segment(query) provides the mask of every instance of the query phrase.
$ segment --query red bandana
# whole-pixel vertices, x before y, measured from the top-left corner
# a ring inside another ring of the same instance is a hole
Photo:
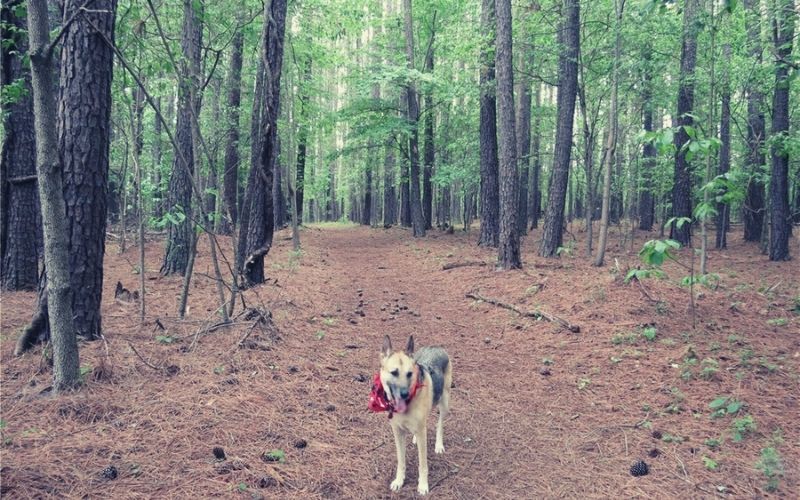
[[[388,411],[388,418],[391,419],[395,411],[394,404],[388,398],[384,390],[380,377],[380,372],[374,375],[372,390],[369,397],[368,410],[375,412],[379,412]],[[416,382],[411,386],[411,391],[406,403],[410,404],[417,392],[423,385],[419,378],[419,369],[415,366]]]

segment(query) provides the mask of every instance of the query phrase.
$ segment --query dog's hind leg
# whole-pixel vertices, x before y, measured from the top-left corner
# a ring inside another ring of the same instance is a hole
[[[445,450],[443,442],[443,430],[444,422],[449,412],[450,392],[452,381],[452,365],[448,364],[444,379],[444,385],[441,398],[438,405],[439,415],[436,431],[435,453],[440,454],[444,452]]]
[[[426,428],[423,424],[414,435],[417,437],[417,443],[419,468],[418,493],[421,495],[425,495],[429,492],[428,477],[427,450],[427,433]]]
[[[393,425],[391,426],[393,433],[396,447],[397,463],[396,477],[389,486],[392,491],[399,491],[404,484],[406,472],[406,443],[405,439],[406,435],[405,431],[397,426]]]

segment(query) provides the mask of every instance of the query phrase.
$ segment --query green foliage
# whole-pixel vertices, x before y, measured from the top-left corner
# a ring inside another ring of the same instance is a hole
[[[156,341],[162,344],[171,344],[175,342],[175,338],[171,336],[167,335],[157,335],[155,338]]]
[[[778,490],[779,480],[784,474],[784,467],[782,458],[776,447],[771,447],[762,448],[760,457],[755,465],[756,469],[762,472],[766,477],[768,481],[766,485],[766,490],[772,492]]]
[[[657,335],[657,330],[655,326],[646,326],[642,331],[642,335],[646,340],[650,341],[654,341]]]
[[[757,427],[752,415],[747,415],[733,420],[731,425],[732,435],[732,440],[735,442],[740,442],[745,439],[746,436],[755,431]]]
[[[718,463],[710,457],[704,456],[703,455],[702,460],[704,465],[708,470],[713,471],[717,469],[718,467]]]
[[[712,411],[711,418],[722,418],[720,417],[735,415],[744,407],[744,403],[729,396],[719,396],[709,403],[709,407]]]
[[[286,460],[284,451],[280,449],[273,449],[262,454],[262,459],[267,462],[275,462],[284,463]]]

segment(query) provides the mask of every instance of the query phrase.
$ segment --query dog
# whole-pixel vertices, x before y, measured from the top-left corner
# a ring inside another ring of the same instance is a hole
[[[397,467],[395,478],[390,485],[391,491],[399,491],[405,482],[406,470],[406,437],[410,432],[417,447],[419,456],[418,493],[423,496],[429,492],[427,454],[427,420],[434,406],[438,406],[439,416],[436,431],[435,452],[439,454],[444,452],[443,434],[443,425],[449,411],[450,393],[452,382],[452,363],[446,351],[439,347],[425,347],[414,353],[414,339],[412,334],[404,351],[393,351],[390,338],[386,336],[381,350],[379,380],[385,395],[389,412],[390,422],[396,445]]]

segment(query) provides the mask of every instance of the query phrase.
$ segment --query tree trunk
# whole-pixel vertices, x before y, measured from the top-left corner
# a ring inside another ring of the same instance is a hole
[[[0,8],[0,33],[2,57],[0,61],[3,87],[17,83],[23,86],[18,98],[3,108],[4,132],[0,161],[0,285],[4,290],[37,290],[39,248],[40,212],[36,180],[36,148],[30,71],[25,66],[23,56],[28,50],[25,18],[16,16],[23,0],[14,0],[6,3]]]
[[[434,125],[435,111],[432,93],[429,89],[425,96],[426,114],[424,122],[424,153],[423,186],[422,202],[426,229],[432,229],[432,217],[433,197],[432,178],[435,160],[434,137]],[[431,31],[431,37],[425,63],[425,71],[428,73],[433,73],[434,63],[434,51],[433,47],[434,39],[434,31]]]
[[[674,137],[675,153],[674,180],[672,196],[672,216],[678,218],[692,218],[692,186],[690,165],[686,158],[687,151],[684,147],[689,141],[689,136],[684,127],[693,126],[694,122],[692,115],[694,108],[694,77],[696,61],[697,39],[699,29],[696,22],[699,7],[698,0],[687,0],[684,7],[680,76],[676,116],[673,121],[674,127],[678,128]],[[684,246],[691,245],[691,223],[684,223],[679,228],[677,222],[672,223],[670,237]]]
[[[544,227],[538,254],[544,257],[556,257],[558,248],[562,245],[564,212],[568,183],[572,144],[573,123],[576,95],[578,70],[577,63],[580,46],[580,0],[564,0],[562,29],[559,30],[559,37],[563,48],[559,56],[559,89],[557,99],[557,113],[558,117],[554,153],[554,160],[547,206],[544,219]]]
[[[480,187],[481,191],[480,202],[480,232],[478,244],[482,246],[497,247],[499,243],[499,189],[497,127],[495,87],[495,59],[492,55],[495,39],[495,0],[482,0],[481,15],[481,31],[486,38],[482,47],[480,57],[480,125],[479,129],[480,141]]]
[[[516,97],[518,101],[518,108],[516,112],[516,137],[516,155],[519,167],[519,200],[517,216],[519,234],[523,235],[527,233],[528,211],[528,193],[531,141],[531,106],[532,102],[531,83],[528,73],[528,68],[532,50],[527,46],[518,52],[521,56],[518,63],[520,77],[517,84]]]
[[[497,26],[496,55],[497,81],[497,109],[499,116],[499,171],[500,217],[498,259],[498,266],[503,269],[521,269],[518,213],[520,202],[518,184],[515,109],[513,90],[514,86],[512,55],[512,17],[510,0],[496,0]]]
[[[747,89],[747,148],[746,169],[750,176],[743,208],[744,232],[745,241],[760,242],[765,213],[764,188],[762,169],[766,162],[764,151],[764,144],[766,136],[766,130],[764,112],[764,97],[760,90],[756,81],[752,81]],[[746,13],[745,17],[748,51],[756,68],[760,68],[762,63],[760,0],[745,0]]]
[[[312,74],[312,61],[310,57],[305,60],[303,76],[303,79],[300,85],[300,107],[298,120],[299,124],[296,166],[296,175],[295,192],[297,208],[297,218],[298,224],[302,224],[303,220],[305,169],[307,150],[308,128],[307,119],[307,108],[309,87]]]
[[[395,160],[395,154],[393,144],[393,138],[388,138],[384,145],[384,202],[383,223],[385,227],[395,224],[397,220],[396,209]]]
[[[247,243],[242,273],[250,285],[264,282],[264,258],[271,249],[274,229],[274,221],[272,188],[274,180],[273,172],[277,156],[277,123],[279,114],[280,92],[280,81],[283,58],[287,4],[286,0],[273,0],[265,16],[262,32],[262,59],[268,61],[264,83],[264,94],[260,135],[261,149],[257,164],[253,166],[256,170],[254,184],[247,186],[250,193],[249,221],[246,234]]]
[[[53,74],[52,53],[47,50],[50,43],[47,15],[47,4],[45,0],[29,0],[27,5],[34,112],[35,116],[37,172],[39,193],[41,202],[44,242],[45,265],[48,271],[47,290],[39,304],[41,313],[34,318],[38,324],[43,323],[43,315],[47,315],[53,350],[54,391],[59,392],[73,387],[79,382],[79,356],[73,315],[70,264],[70,235],[62,177],[63,169],[58,149],[55,87],[52,80]],[[32,344],[27,338],[32,329],[28,328],[18,344],[15,353],[20,354]]]
[[[192,116],[200,113],[197,104],[193,98],[194,92],[192,87],[196,84],[194,76],[199,74],[202,37],[202,24],[192,0],[183,0],[183,28],[181,42],[183,56],[190,67],[189,74],[183,74],[180,78],[176,132],[176,139],[182,153],[174,155],[173,165],[166,208],[176,221],[168,223],[168,242],[161,270],[162,275],[177,274],[182,275],[186,272],[195,223],[193,218],[192,203],[192,177],[198,170],[195,165],[199,158],[199,151],[194,150],[192,127]],[[189,168],[184,168],[181,164],[181,156],[187,161]]]
[[[540,217],[541,201],[540,179],[541,173],[541,156],[540,152],[541,138],[541,85],[537,83],[535,94],[535,106],[536,112],[533,119],[533,126],[532,153],[533,167],[530,179],[528,211],[528,217],[531,221],[531,229],[538,228],[538,222]]]
[[[730,131],[731,109],[731,91],[729,71],[731,56],[731,49],[730,44],[726,44],[724,48],[724,72],[721,99],[720,138],[721,143],[719,151],[719,160],[717,174],[722,175],[726,174],[730,169],[730,160],[731,144]],[[727,233],[729,229],[730,221],[730,203],[717,203],[716,207],[718,212],[716,223],[716,249],[727,249]]]
[[[161,136],[162,130],[162,124],[157,114],[154,115],[152,148],[153,170],[153,178],[152,182],[154,187],[153,196],[153,202],[152,213],[154,217],[158,219],[163,216],[163,192],[161,184],[161,172],[162,150]],[[161,97],[156,97],[156,113],[161,113]]]
[[[771,145],[772,173],[770,180],[770,221],[769,260],[774,261],[790,261],[789,242],[792,231],[789,203],[789,130],[790,124],[789,109],[789,100],[791,87],[790,76],[790,69],[787,63],[791,58],[794,32],[795,16],[794,0],[776,0],[773,24],[773,31],[776,60],[775,65],[775,84],[772,105],[772,135],[775,140]]]
[[[226,116],[225,124],[227,128],[225,140],[225,148],[223,170],[223,201],[224,211],[221,219],[220,234],[231,234],[238,220],[238,209],[237,205],[239,165],[239,121],[241,98],[241,76],[243,60],[242,56],[243,48],[243,33],[240,28],[234,35],[232,42],[229,68],[226,85],[227,89]]]
[[[409,142],[409,161],[410,179],[409,197],[413,237],[425,237],[425,220],[423,215],[420,190],[419,143],[419,108],[416,87],[413,81],[408,81],[406,85],[407,117],[411,128]],[[414,70],[414,44],[413,21],[411,0],[404,0],[406,54],[408,69]]]
[[[656,165],[657,150],[654,144],[648,141],[644,144],[642,153],[640,183],[640,192],[638,212],[639,218],[639,229],[645,231],[651,231],[655,217],[655,208],[653,188],[653,181]],[[654,131],[653,122],[653,111],[654,105],[653,100],[652,73],[649,64],[651,60],[650,51],[646,49],[644,59],[648,65],[644,70],[644,76],[642,86],[642,110],[643,128],[646,133]]]
[[[293,210],[294,203],[288,202],[285,195],[284,186],[286,182],[284,178],[288,173],[284,164],[281,160],[281,151],[282,143],[279,136],[276,143],[276,160],[274,170],[274,180],[272,188],[273,203],[274,209],[274,224],[276,228],[284,228],[288,222],[296,220],[296,217],[292,218],[288,213],[287,206]]]

